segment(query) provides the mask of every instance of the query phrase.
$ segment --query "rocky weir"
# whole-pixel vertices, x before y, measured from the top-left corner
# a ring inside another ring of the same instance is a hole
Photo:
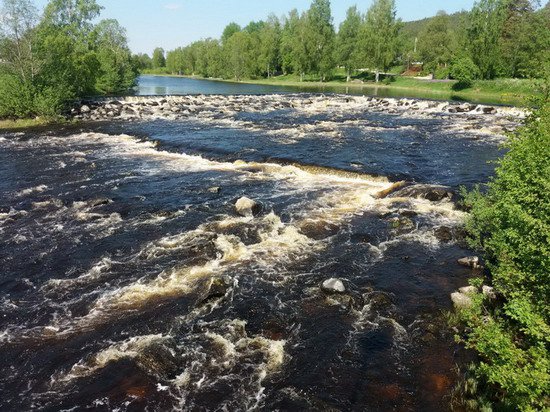
[[[517,109],[404,99],[378,99],[358,96],[278,95],[132,97],[79,103],[71,114],[83,122],[65,127],[0,135],[0,217],[0,264],[0,367],[1,409],[208,410],[446,410],[457,374],[454,366],[465,361],[445,323],[441,312],[469,302],[466,279],[481,267],[465,244],[462,224],[466,213],[456,204],[458,186],[487,182],[506,132],[514,129],[525,113]]]

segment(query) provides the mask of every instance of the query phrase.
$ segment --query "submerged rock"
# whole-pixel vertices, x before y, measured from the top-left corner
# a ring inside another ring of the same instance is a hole
[[[339,279],[335,278],[331,278],[322,282],[321,286],[321,290],[326,293],[332,294],[335,293],[344,293],[346,290],[344,283]]]
[[[235,206],[236,212],[240,215],[244,217],[251,217],[256,215],[261,212],[261,205],[257,202],[247,197],[242,197],[236,201]]]

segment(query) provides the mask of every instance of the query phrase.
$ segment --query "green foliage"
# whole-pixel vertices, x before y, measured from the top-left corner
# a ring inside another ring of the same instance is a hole
[[[392,64],[395,60],[398,54],[400,46],[399,32],[402,25],[400,21],[396,19],[396,13],[395,0],[375,0],[367,12],[362,28],[360,48],[364,51],[363,62],[376,71],[376,81],[378,81],[379,71],[386,71]]]
[[[348,9],[346,19],[340,26],[337,38],[337,60],[346,68],[347,81],[350,81],[353,70],[357,68],[359,64],[359,35],[362,22],[362,18],[356,6],[355,6]]]
[[[70,101],[77,98],[98,93],[121,93],[134,86],[137,75],[137,65],[128,48],[125,32],[115,20],[104,20],[95,25],[91,22],[100,15],[101,7],[93,0],[51,0],[45,8],[43,19],[39,20],[30,0],[3,0],[2,16],[7,16],[0,32],[0,75],[2,79],[0,86],[0,118],[12,118],[38,116],[54,117],[62,112]]]
[[[502,298],[495,304],[488,304],[480,294],[473,308],[463,311],[461,315],[471,331],[465,338],[467,346],[474,349],[480,354],[481,362],[477,370],[478,375],[496,388],[494,394],[496,402],[508,407],[526,411],[543,409],[550,407],[550,356],[548,351],[550,342],[550,309],[548,305],[550,294],[550,104],[547,100],[531,116],[517,134],[511,137],[508,146],[509,151],[499,163],[495,178],[489,183],[487,193],[483,194],[477,189],[465,198],[465,204],[471,207],[471,216],[467,223],[471,244],[484,252],[495,289]]]
[[[419,35],[418,40],[418,48],[421,59],[424,63],[426,69],[427,66],[431,72],[435,74],[439,68],[448,65],[452,60],[456,46],[453,34],[450,30],[450,23],[449,16],[443,12],[439,12],[434,18],[429,21]]]
[[[165,54],[164,50],[161,48],[157,48],[153,51],[152,62],[152,68],[155,69],[166,67],[166,63]]]
[[[463,57],[457,59],[452,63],[449,74],[454,79],[458,81],[453,88],[457,89],[463,89],[471,86],[473,82],[478,76],[478,67],[474,63],[469,57]]]

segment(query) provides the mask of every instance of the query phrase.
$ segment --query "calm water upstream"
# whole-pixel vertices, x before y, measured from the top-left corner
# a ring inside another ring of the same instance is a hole
[[[178,77],[144,75],[139,77],[139,83],[135,93],[142,96],[157,95],[213,94],[255,94],[278,93],[295,93],[299,92],[310,93],[339,93],[355,95],[364,95],[382,97],[409,97],[421,99],[461,100],[461,98],[454,95],[436,94],[420,90],[404,90],[381,87],[380,88],[366,87],[361,88],[341,86],[309,87],[262,85],[193,79]],[[493,104],[495,100],[480,96],[473,100],[478,103],[486,103]],[[502,104],[515,104],[508,95]],[[522,102],[518,99],[517,103]]]
[[[494,167],[486,162],[500,156],[492,118],[472,115],[468,117],[368,109],[363,98],[279,94],[263,96],[194,96],[177,100],[134,99],[133,113],[139,109],[141,117],[86,122],[76,126],[0,134],[0,176],[0,410],[277,410],[447,410],[459,353],[440,316],[450,306],[449,293],[465,283],[470,271],[456,264],[457,259],[471,253],[460,244],[459,227],[464,216],[447,197],[429,200],[420,195],[427,186],[385,194],[399,180],[426,185],[439,184],[452,188],[487,181]],[[267,90],[221,84],[189,83],[189,87],[148,79],[142,93],[259,93]],[[237,216],[233,203],[243,195],[262,203],[257,216]],[[323,279],[340,277],[347,287],[344,294],[328,295],[319,288]]]

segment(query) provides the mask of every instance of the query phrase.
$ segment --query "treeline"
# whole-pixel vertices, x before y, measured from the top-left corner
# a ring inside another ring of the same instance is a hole
[[[134,86],[139,70],[139,64],[132,56],[127,44],[126,32],[115,19],[102,20],[96,24],[92,23],[100,14],[102,8],[93,0],[51,0],[40,17],[31,0],[3,0],[1,9],[0,44],[0,118],[28,117],[37,115],[52,116],[61,112],[66,104],[73,99],[89,95],[122,93]]]
[[[392,67],[401,66],[403,72],[416,62],[422,62],[423,70],[440,78],[457,78],[466,84],[475,79],[493,79],[499,77],[523,78],[540,76],[545,63],[550,60],[550,3],[542,10],[537,1],[523,0],[479,0],[470,11],[451,17],[443,12],[425,22],[417,33],[412,34],[396,16],[395,0],[375,0],[371,7],[364,13],[356,7],[349,8],[346,18],[337,31],[334,26],[329,0],[314,0],[309,9],[303,13],[293,10],[281,19],[271,14],[265,21],[252,22],[243,28],[235,23],[228,24],[220,39],[204,39],[166,53],[161,49],[154,50],[156,57],[152,59],[145,55],[139,56],[142,69],[159,69],[171,73],[240,80],[244,78],[268,78],[275,74],[295,74],[303,80],[305,76],[313,76],[322,81],[330,79],[337,67],[345,68],[348,82],[354,74],[372,72],[377,82],[381,73],[388,72]]]

